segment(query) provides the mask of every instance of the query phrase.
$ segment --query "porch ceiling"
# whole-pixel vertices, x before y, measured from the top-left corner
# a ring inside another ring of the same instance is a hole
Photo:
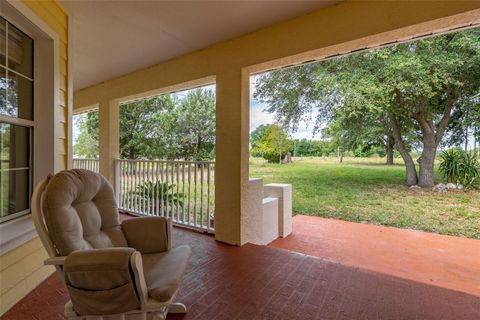
[[[232,0],[210,1],[81,1],[62,0],[62,4],[66,7],[72,19],[73,63],[74,91],[78,90],[154,64],[162,62],[177,56],[201,49],[213,44],[248,33],[277,22],[289,19],[341,2],[341,0],[295,1],[290,0],[238,1]]]

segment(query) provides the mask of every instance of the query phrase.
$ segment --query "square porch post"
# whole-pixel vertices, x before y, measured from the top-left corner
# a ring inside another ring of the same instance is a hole
[[[115,179],[115,161],[119,156],[119,101],[104,101],[99,103],[98,111],[99,109],[99,172],[108,179],[115,189],[116,182]]]
[[[215,174],[215,239],[231,244],[240,245],[244,243],[246,238],[242,229],[242,214],[244,205],[245,189],[248,183],[249,137],[249,73],[242,69],[226,71],[216,75],[216,151]]]

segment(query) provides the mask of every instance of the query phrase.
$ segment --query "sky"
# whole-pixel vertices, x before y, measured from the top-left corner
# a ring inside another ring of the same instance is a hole
[[[267,105],[257,100],[252,96],[255,91],[255,82],[256,76],[250,76],[250,94],[251,92],[250,101],[250,133],[254,130],[259,126],[263,124],[271,124],[275,122],[273,114],[264,111],[267,107]],[[302,139],[304,138],[309,139],[320,140],[320,134],[313,135],[313,124],[308,125],[306,122],[301,122],[296,133],[290,133],[290,138],[295,139]],[[73,127],[72,131],[73,141],[75,142],[79,134],[79,129],[76,125],[75,118],[82,115],[74,115],[73,122]],[[174,96],[181,98],[185,96],[189,90],[174,93]],[[215,85],[210,85],[205,87],[213,90],[215,89]]]
[[[257,100],[252,96],[255,91],[255,84],[256,76],[251,76],[250,79],[250,133],[254,130],[259,126],[263,124],[270,124],[275,123],[274,114],[264,111],[267,107],[267,105]],[[295,133],[290,133],[290,138],[295,139],[299,139],[320,140],[321,136],[319,133],[313,136],[313,122],[310,125],[303,121],[299,123],[298,129]]]

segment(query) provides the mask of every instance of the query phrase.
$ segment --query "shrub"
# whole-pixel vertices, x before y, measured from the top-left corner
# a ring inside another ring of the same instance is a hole
[[[136,190],[130,191],[130,194],[135,197],[138,197],[139,200],[150,205],[152,210],[155,212],[160,211],[162,207],[165,211],[168,206],[170,209],[170,211],[175,211],[177,207],[182,207],[183,203],[181,200],[183,196],[183,193],[176,193],[174,188],[176,184],[169,184],[165,182],[158,181],[154,182],[150,181],[147,181],[137,186]]]
[[[446,180],[453,183],[459,183],[463,185],[465,189],[474,187],[480,176],[480,166],[477,158],[474,154],[465,152],[459,149],[451,149],[441,153],[440,157],[441,161],[439,168],[440,171]]]

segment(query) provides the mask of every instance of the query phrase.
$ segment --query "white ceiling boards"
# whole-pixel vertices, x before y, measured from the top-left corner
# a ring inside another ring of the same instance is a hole
[[[73,43],[73,75],[75,91],[172,58],[207,47],[213,44],[251,32],[275,23],[309,13],[324,7],[329,6],[340,1],[288,1],[227,1],[94,1],[66,0],[61,3],[66,7],[72,20],[71,31]]]

